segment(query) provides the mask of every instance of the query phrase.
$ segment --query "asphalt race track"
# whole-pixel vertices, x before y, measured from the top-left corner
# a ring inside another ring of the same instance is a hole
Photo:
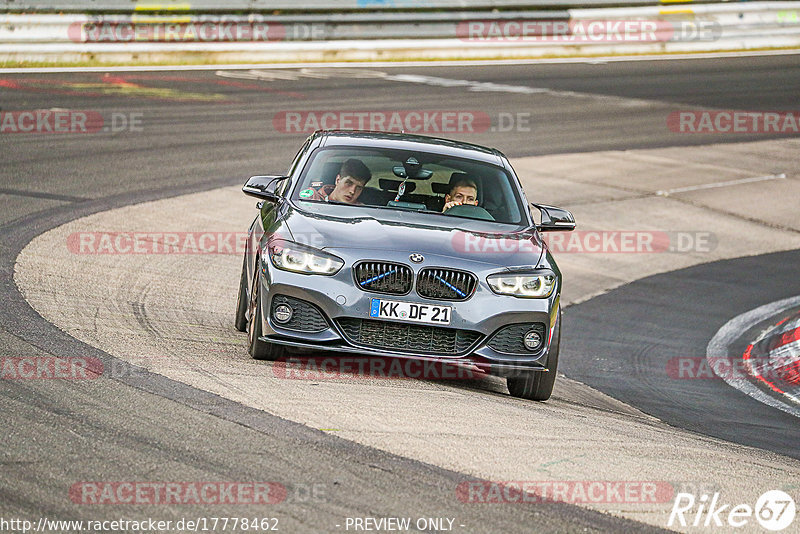
[[[567,293],[561,365],[555,398],[542,406],[510,399],[496,379],[475,383],[375,387],[332,407],[331,420],[369,419],[371,410],[350,401],[377,402],[407,387],[435,390],[442,412],[418,414],[442,426],[459,405],[491,406],[509,420],[474,419],[468,425],[477,431],[506,426],[520,449],[581,450],[572,457],[536,457],[536,472],[572,480],[666,480],[700,484],[690,459],[706,458],[718,471],[701,482],[737,491],[731,499],[755,500],[763,489],[784,489],[798,498],[800,427],[794,417],[758,402],[718,380],[674,380],[666,370],[671,358],[703,358],[710,339],[730,318],[767,303],[800,294],[797,199],[797,134],[681,134],[667,128],[668,114],[683,110],[794,110],[800,90],[800,60],[796,54],[759,57],[478,67],[448,66],[286,70],[266,68],[255,76],[242,71],[36,74],[0,74],[0,111],[67,109],[96,111],[110,130],[90,134],[0,133],[0,294],[0,358],[42,356],[97,358],[105,369],[127,370],[108,380],[0,380],[4,436],[0,457],[0,516],[39,519],[184,518],[238,516],[278,517],[283,532],[343,532],[346,517],[449,517],[456,532],[638,532],[665,529],[669,503],[639,512],[634,505],[585,507],[570,503],[471,505],[455,497],[459,483],[488,477],[493,464],[502,465],[495,480],[532,480],[506,464],[533,465],[533,457],[518,457],[501,447],[463,454],[471,440],[458,432],[435,438],[412,418],[414,394],[399,397],[411,405],[372,423],[384,436],[323,430],[302,406],[261,398],[249,403],[156,370],[130,366],[120,346],[140,333],[112,324],[108,346],[90,343],[80,331],[105,319],[57,278],[81,277],[45,237],[61,238],[59,227],[104,214],[122,224],[165,216],[147,212],[147,202],[166,202],[194,194],[225,198],[251,174],[282,172],[307,134],[284,131],[275,118],[291,110],[468,110],[490,116],[492,128],[444,135],[497,147],[512,158],[530,197],[542,181],[541,190],[590,223],[610,218],[617,227],[644,228],[648,217],[687,229],[714,231],[720,240],[718,254],[650,256],[624,264],[590,255],[564,255],[563,271],[575,273],[575,293]],[[75,483],[98,481],[277,481],[288,489],[285,501],[267,508],[250,505],[151,505],[82,506],[69,497]],[[694,196],[681,200],[685,213],[654,210],[655,190],[691,184],[650,179],[653,191],[638,189],[649,179],[622,172],[613,184],[577,176],[595,161],[620,155],[660,168],[682,158],[707,172],[776,176],[726,196]],[[83,288],[93,304],[105,295],[145,330],[154,328],[146,294],[124,293],[141,282],[125,264],[134,259],[117,255],[120,277],[114,278],[113,263],[97,260],[94,284]],[[232,334],[232,306],[200,311],[197,327],[226,335],[223,354],[209,356],[208,377],[226,357],[242,377],[248,370],[243,338]],[[188,302],[204,292],[191,285],[191,261],[136,271],[172,297],[171,277]],[[685,448],[665,465],[688,458],[678,471],[649,473],[643,451],[670,435]],[[593,433],[588,428],[619,426],[619,436],[598,438],[592,458],[579,447]],[[176,327],[173,340],[161,334],[158,342],[181,353],[189,335]],[[225,258],[223,291],[238,279],[238,258]],[[202,201],[173,217],[203,224]],[[252,201],[226,209],[245,221],[252,217]],[[759,333],[753,329],[731,346],[731,354],[741,352]],[[643,202],[628,214],[607,206]],[[195,305],[165,297],[178,312]],[[604,279],[599,272],[616,265],[620,273]],[[603,452],[606,445],[621,456],[612,462]],[[473,442],[493,443],[490,429]],[[39,236],[35,253],[19,254]],[[516,418],[534,420],[530,427],[515,426]],[[547,471],[553,462],[562,462],[564,471]],[[595,193],[609,202],[592,207]],[[393,436],[392,426],[413,428]]]
[[[800,255],[793,251],[717,262],[648,277],[574,307],[569,312],[570,328],[581,335],[569,336],[565,345],[569,354],[590,355],[582,358],[569,358],[562,369],[566,374],[676,426],[711,435],[726,440],[765,449],[796,458],[800,457],[800,428],[795,417],[747,398],[718,378],[683,379],[670,372],[669,359],[703,357],[707,343],[728,319],[765,303],[800,294],[800,281],[797,276]],[[739,342],[730,346],[731,355],[742,354],[747,343],[756,338],[758,331],[743,332]],[[768,270],[769,276],[753,278],[761,270]],[[612,315],[603,312],[609,309],[615,310]]]

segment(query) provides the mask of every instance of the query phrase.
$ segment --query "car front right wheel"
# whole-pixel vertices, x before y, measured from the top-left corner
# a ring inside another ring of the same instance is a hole
[[[260,286],[260,272],[256,269],[251,291],[251,296],[249,308],[248,338],[249,340],[249,352],[252,358],[258,360],[267,360],[274,361],[284,356],[285,352],[285,347],[267,342],[261,339],[262,335],[262,314]],[[259,264],[257,258],[256,265]]]
[[[247,331],[248,324],[247,315],[248,308],[247,291],[246,258],[246,256],[243,260],[242,270],[240,278],[240,285],[238,294],[234,326],[238,331],[243,332]]]

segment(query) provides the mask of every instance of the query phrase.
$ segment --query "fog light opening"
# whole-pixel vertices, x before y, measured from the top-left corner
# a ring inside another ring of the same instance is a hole
[[[543,339],[541,335],[535,330],[529,330],[524,336],[523,342],[526,348],[531,351],[536,351],[541,347]]]
[[[274,309],[272,314],[274,319],[277,323],[282,324],[288,323],[291,319],[293,315],[293,309],[289,306],[285,304],[278,304]]]

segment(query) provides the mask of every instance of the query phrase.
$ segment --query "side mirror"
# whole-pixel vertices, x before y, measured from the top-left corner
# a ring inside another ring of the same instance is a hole
[[[575,229],[576,225],[575,219],[571,212],[562,208],[546,205],[532,203],[531,205],[539,209],[541,214],[541,224],[535,226],[540,232],[552,231],[571,231]]]
[[[276,194],[275,191],[279,183],[288,178],[288,176],[272,175],[257,175],[249,178],[241,190],[246,194],[252,196],[271,202],[279,202],[282,198]]]

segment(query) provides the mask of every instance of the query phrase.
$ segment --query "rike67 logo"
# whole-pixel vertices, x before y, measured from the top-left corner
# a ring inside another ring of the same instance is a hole
[[[667,527],[679,526],[684,527],[726,527],[739,528],[749,526],[754,516],[761,528],[771,531],[782,531],[793,523],[796,513],[796,506],[792,497],[782,490],[771,490],[762,494],[756,501],[755,506],[745,503],[736,505],[724,502],[720,497],[720,493],[716,492],[711,496],[704,494],[697,498],[692,493],[677,493],[667,524]]]

